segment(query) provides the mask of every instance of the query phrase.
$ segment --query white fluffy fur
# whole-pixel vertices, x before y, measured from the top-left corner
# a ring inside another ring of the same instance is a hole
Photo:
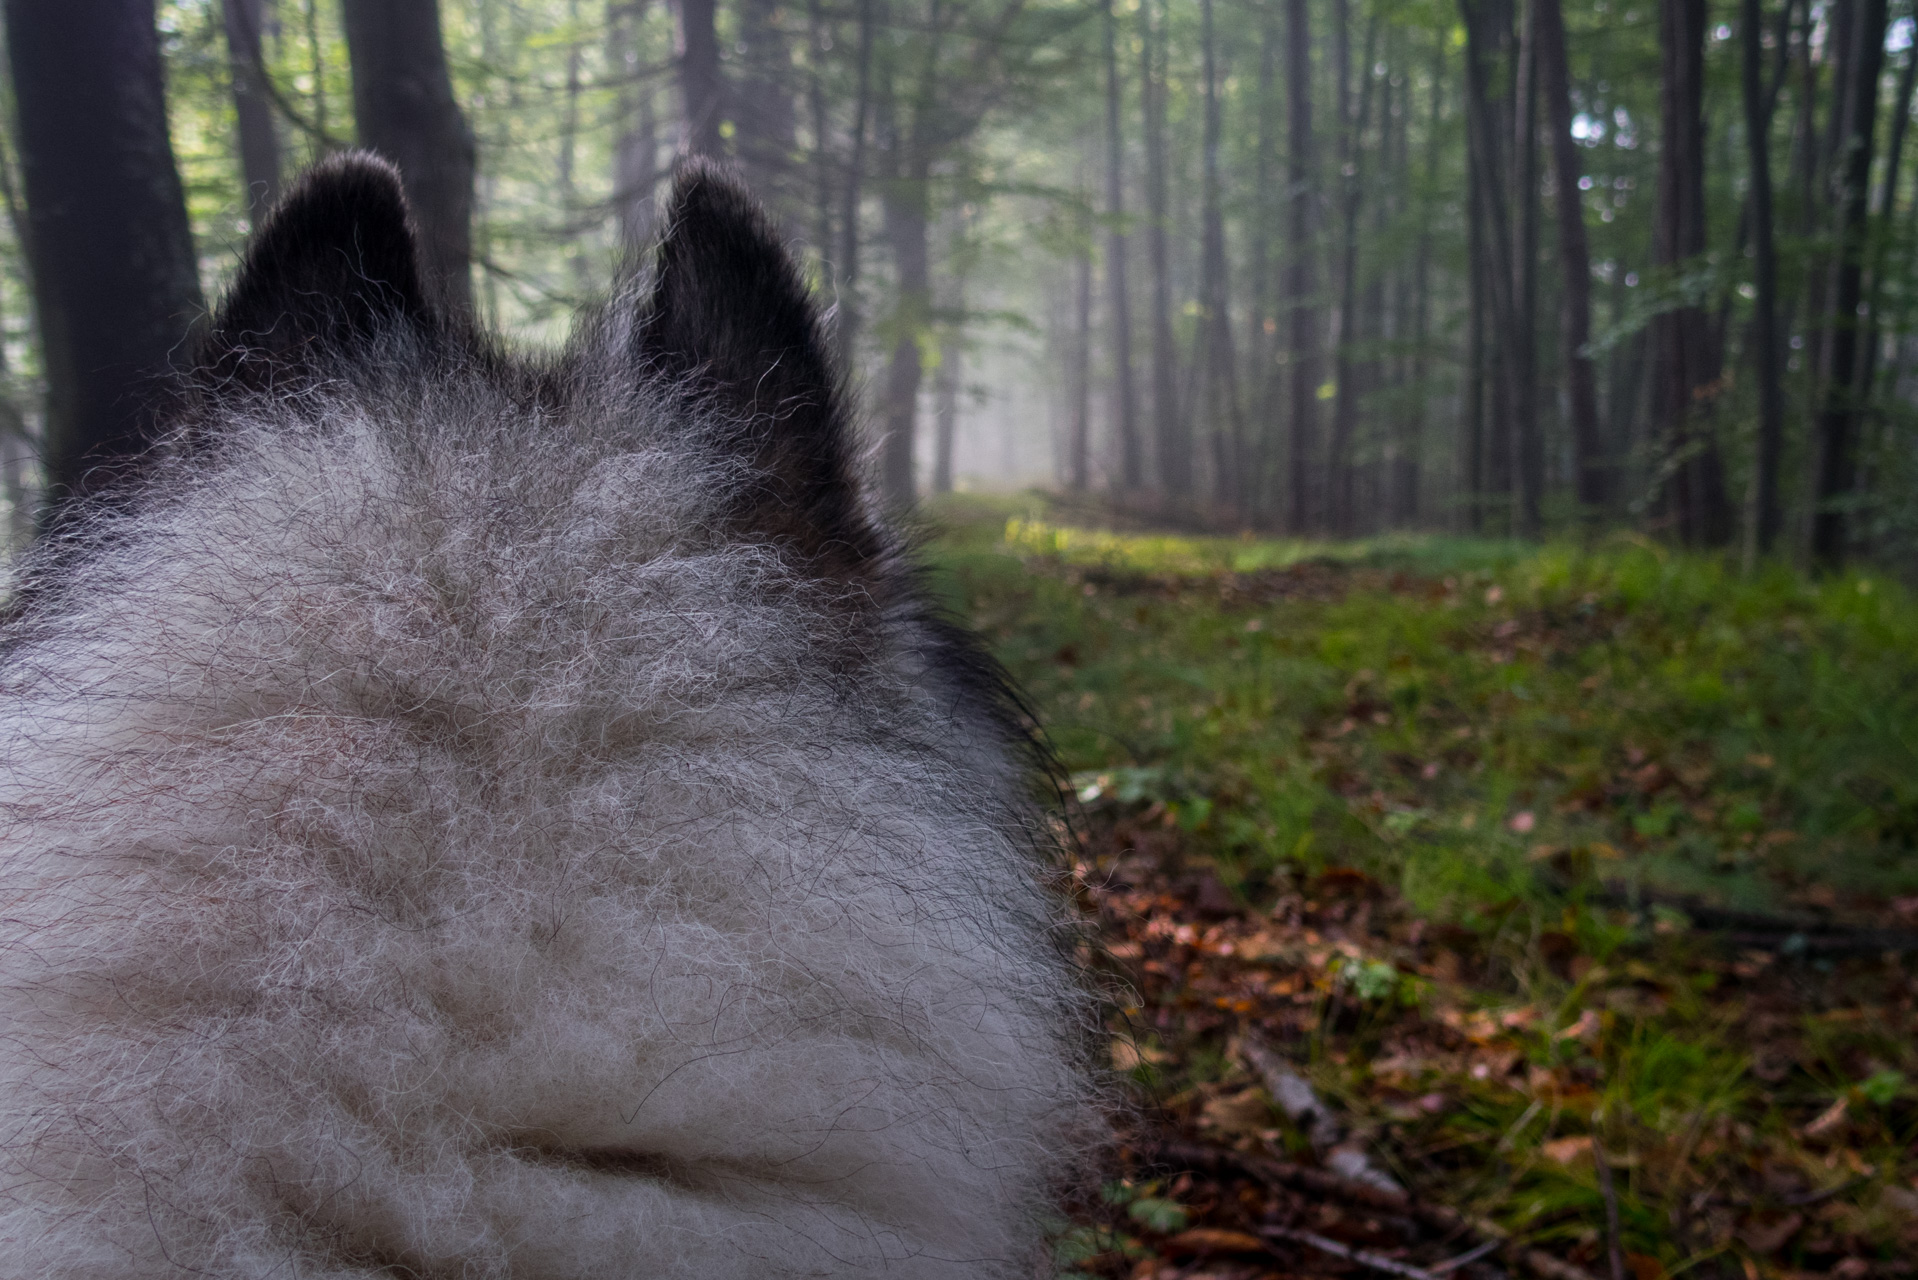
[[[534,406],[474,370],[412,379],[390,373],[378,394],[345,388],[231,416],[208,459],[166,471],[134,514],[102,518],[58,597],[17,630],[0,690],[0,1277],[985,1277],[1030,1274],[1040,1248],[1035,1220],[1089,1113],[1073,1050],[1075,1000],[1024,840],[1020,770],[921,656],[919,625],[898,613],[861,633],[845,587],[797,580],[768,549],[728,537],[716,513],[736,474],[697,444],[706,432],[614,377],[579,376],[565,406]]]

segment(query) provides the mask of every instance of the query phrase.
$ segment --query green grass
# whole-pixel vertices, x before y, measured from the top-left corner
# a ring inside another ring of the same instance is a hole
[[[1212,854],[1232,884],[1252,890],[1280,864],[1349,865],[1395,879],[1427,910],[1467,911],[1489,899],[1564,887],[1564,869],[1749,906],[1777,906],[1820,886],[1863,902],[1918,891],[1918,605],[1900,586],[1870,574],[1813,581],[1779,567],[1746,579],[1721,562],[1622,539],[1595,550],[1399,537],[1345,545],[1115,534],[1066,528],[980,504],[944,508],[954,532],[936,547],[954,599],[1032,696],[1059,755],[1081,789],[1162,803]]]

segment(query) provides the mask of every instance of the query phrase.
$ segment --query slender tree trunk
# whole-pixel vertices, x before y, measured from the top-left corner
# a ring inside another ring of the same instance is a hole
[[[1243,511],[1243,432],[1236,384],[1236,360],[1230,320],[1220,163],[1222,120],[1218,91],[1217,52],[1212,0],[1201,0],[1203,83],[1201,300],[1207,417],[1213,445],[1215,497],[1223,506]]]
[[[939,368],[935,382],[935,444],[932,491],[938,494],[950,493],[954,486],[954,455],[962,382],[962,366],[964,346],[964,319],[966,312],[966,278],[964,249],[956,244],[954,257],[962,264],[955,272],[952,284],[951,320],[943,326]],[[962,222],[957,240],[965,235]]]
[[[1870,170],[1887,13],[1886,0],[1854,0],[1853,30],[1841,80],[1839,144],[1833,160],[1838,181],[1838,242],[1832,292],[1827,386],[1818,418],[1817,508],[1812,525],[1812,555],[1822,566],[1837,566],[1847,555],[1851,530],[1845,504],[1853,495],[1856,479],[1856,437],[1867,390],[1858,381],[1859,306],[1862,301]]]
[[[1532,335],[1521,328],[1514,296],[1514,253],[1506,189],[1499,162],[1500,154],[1490,101],[1486,45],[1491,42],[1487,15],[1469,0],[1461,0],[1467,35],[1467,124],[1476,145],[1477,169],[1473,179],[1475,220],[1482,220],[1483,284],[1493,329],[1499,339],[1491,359],[1494,369],[1492,415],[1495,430],[1478,458],[1482,473],[1488,460],[1496,461],[1501,449],[1510,451],[1512,437],[1525,429],[1515,420],[1521,395],[1514,349]],[[1514,518],[1513,525],[1517,532],[1521,520]]]
[[[1084,492],[1090,484],[1090,363],[1092,302],[1093,290],[1089,227],[1078,256],[1076,269],[1074,327],[1069,352],[1068,393],[1071,397],[1068,429],[1067,484],[1072,492]]]
[[[476,143],[455,98],[444,53],[437,0],[342,0],[342,19],[351,59],[355,116],[360,143],[395,163],[421,236],[423,267],[442,304],[458,314],[470,314],[473,304],[471,276],[471,223],[476,167]]]
[[[887,235],[894,263],[896,297],[893,324],[895,335],[885,376],[883,405],[882,488],[888,501],[903,508],[915,500],[915,433],[918,398],[923,374],[919,342],[931,313],[929,231],[929,162],[920,145],[908,144],[910,149],[895,174],[885,182],[883,202]]]
[[[829,139],[829,115],[824,64],[831,42],[832,26],[823,13],[822,0],[807,0],[808,26],[807,53],[807,89],[813,149],[814,193],[814,222],[812,234],[815,250],[819,254],[823,287],[829,292],[834,288],[835,259],[833,207],[836,195]]]
[[[716,27],[716,0],[672,0],[675,23],[675,48],[682,101],[682,147],[690,155],[717,157],[724,155],[723,121],[725,92]],[[360,3],[372,3],[376,0],[356,0]]]
[[[1121,488],[1127,492],[1138,492],[1144,485],[1144,462],[1139,435],[1132,363],[1132,332],[1123,187],[1124,140],[1121,124],[1121,84],[1117,54],[1116,17],[1111,0],[1103,0],[1107,150],[1106,197],[1108,219],[1107,265],[1113,350],[1116,427],[1121,456]]]
[[[776,0],[738,0],[736,6],[741,70],[731,87],[734,100],[731,111],[736,129],[732,147],[755,192],[775,212],[783,211],[797,138],[791,75],[791,56]]]
[[[1141,92],[1147,168],[1147,242],[1152,281],[1152,392],[1159,482],[1170,501],[1182,504],[1191,494],[1191,448],[1178,398],[1177,352],[1171,321],[1171,287],[1168,236],[1169,205],[1167,179],[1164,82],[1154,59],[1162,55],[1164,32],[1155,32],[1152,17],[1154,0],[1140,0]]]
[[[658,160],[658,138],[653,85],[640,80],[641,59],[638,39],[648,0],[610,0],[607,17],[609,62],[621,80],[618,111],[619,128],[615,142],[613,202],[617,210],[622,243],[630,247],[644,244],[651,231]]]
[[[1351,537],[1357,530],[1353,460],[1359,398],[1364,390],[1353,348],[1363,335],[1359,319],[1358,272],[1359,228],[1365,193],[1363,138],[1369,124],[1373,77],[1371,73],[1376,23],[1368,25],[1362,60],[1362,84],[1355,108],[1349,86],[1348,6],[1341,0],[1335,4],[1338,98],[1341,120],[1340,165],[1343,181],[1339,298],[1335,344],[1335,392],[1328,464],[1328,489],[1331,531]]]
[[[1288,350],[1290,440],[1288,530],[1297,535],[1308,531],[1317,523],[1311,483],[1316,451],[1316,404],[1318,369],[1318,317],[1313,297],[1316,287],[1313,268],[1316,222],[1311,91],[1312,48],[1307,0],[1286,0],[1288,105],[1288,184],[1291,190],[1286,296],[1290,306]]]
[[[1754,262],[1753,371],[1758,383],[1759,416],[1753,488],[1754,509],[1749,524],[1748,560],[1772,552],[1783,521],[1779,496],[1779,471],[1782,452],[1784,405],[1779,365],[1782,353],[1777,328],[1777,279],[1770,169],[1771,109],[1760,80],[1763,55],[1761,0],[1742,0],[1742,84],[1747,138]]]
[[[1539,419],[1536,369],[1537,271],[1540,202],[1537,135],[1538,62],[1537,51],[1538,0],[1525,0],[1515,78],[1512,190],[1514,229],[1512,268],[1515,322],[1506,345],[1512,367],[1512,430],[1515,531],[1523,538],[1537,538],[1540,532],[1543,479],[1543,440]]]
[[[1559,0],[1534,0],[1539,81],[1547,109],[1553,163],[1559,257],[1563,282],[1562,350],[1576,474],[1575,491],[1581,513],[1588,522],[1601,518],[1608,500],[1602,439],[1599,425],[1595,366],[1584,352],[1591,339],[1591,268],[1579,181],[1581,176],[1580,149],[1573,138],[1569,72],[1564,24]]]
[[[203,305],[184,199],[168,135],[162,64],[152,0],[6,0],[5,13],[27,213],[26,243],[39,320],[47,393],[45,457],[51,494],[58,501],[99,491],[120,465],[144,451],[157,437],[162,409],[156,392]]]
[[[1721,463],[1708,416],[1720,370],[1707,316],[1698,305],[1683,305],[1654,318],[1652,332],[1655,360],[1656,416],[1671,452],[1670,502],[1680,540],[1689,545],[1716,546],[1726,542],[1730,524]],[[1707,20],[1706,0],[1661,0],[1662,95],[1662,130],[1655,251],[1658,264],[1672,269],[1704,252],[1706,242],[1704,191],[1705,159],[1702,110],[1704,38]]]
[[[843,240],[839,254],[839,293],[835,311],[835,340],[841,369],[850,375],[856,368],[858,332],[862,320],[859,295],[860,221],[872,94],[871,71],[877,16],[875,11],[880,0],[860,0],[855,95],[850,152],[844,181],[840,231]]]
[[[279,196],[281,158],[261,44],[263,9],[261,0],[223,0],[222,12],[236,115],[242,172],[247,184],[249,219],[256,225]]]
[[[1432,243],[1430,205],[1438,189],[1441,152],[1446,33],[1442,31],[1434,43],[1430,104],[1427,129],[1425,182],[1417,201],[1420,217],[1413,278],[1411,379],[1413,392],[1406,422],[1407,435],[1401,446],[1401,479],[1394,508],[1397,523],[1407,526],[1419,521],[1427,398],[1425,383],[1428,367],[1429,284]]]
[[[562,104],[560,146],[556,176],[556,193],[562,216],[561,236],[568,249],[568,258],[576,297],[584,297],[590,286],[590,265],[578,247],[580,210],[576,178],[584,45],[580,35],[580,0],[568,0],[567,15],[568,47]]]

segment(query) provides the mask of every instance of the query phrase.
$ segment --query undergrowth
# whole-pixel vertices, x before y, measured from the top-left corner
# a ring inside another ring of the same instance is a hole
[[[1918,1239],[1918,1073],[1904,927],[1918,912],[1918,603],[1898,585],[1867,573],[1815,580],[1777,565],[1748,578],[1731,565],[1624,538],[1586,549],[1409,537],[1339,545],[1096,532],[1052,520],[1041,500],[973,501],[940,510],[939,580],[1031,697],[1075,792],[1081,875],[1109,965],[1136,995],[1114,1014],[1115,1060],[1166,1124],[1242,1150],[1302,1151],[1234,1047],[1245,1034],[1273,1037],[1412,1185],[1605,1270],[1596,1145],[1614,1171],[1623,1242],[1637,1274],[1899,1274]],[[1081,1265],[1092,1273],[1157,1274],[1180,1251],[1131,1219],[1133,1234]],[[1239,1214],[1250,1192],[1192,1189],[1182,1234]],[[1113,1202],[1180,1198],[1142,1166]]]

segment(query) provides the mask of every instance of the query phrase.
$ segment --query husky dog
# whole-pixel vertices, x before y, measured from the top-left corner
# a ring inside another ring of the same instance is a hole
[[[1079,1050],[1084,1014],[1037,858],[1023,735],[988,660],[928,605],[910,561],[855,482],[847,419],[803,284],[753,203],[720,172],[694,166],[677,180],[651,272],[548,359],[513,358],[430,305],[395,172],[364,155],[324,164],[293,191],[252,242],[164,454],[117,503],[71,518],[31,581],[0,665],[0,1277],[996,1277],[1034,1274],[1049,1196],[1098,1125]]]

